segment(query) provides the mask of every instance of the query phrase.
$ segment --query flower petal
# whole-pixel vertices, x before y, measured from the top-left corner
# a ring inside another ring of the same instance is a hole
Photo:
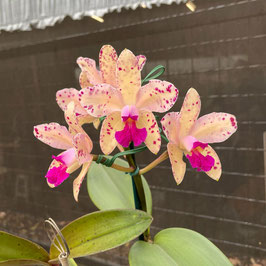
[[[73,181],[73,194],[74,198],[78,203],[78,197],[81,185],[87,172],[88,172],[90,166],[94,156],[90,155],[89,161],[84,164],[83,163],[82,169],[80,173],[77,178]]]
[[[214,161],[214,165],[210,171],[206,172],[205,172],[208,176],[217,181],[218,181],[221,175],[222,171],[221,163],[219,158],[217,154],[214,150],[209,144],[201,153],[201,154],[205,156],[209,155],[209,156],[213,157]]]
[[[177,112],[169,112],[171,113],[167,113],[161,120],[162,128],[164,132],[164,133],[170,142],[174,144],[177,144],[179,140],[178,136],[179,130],[179,113]]]
[[[76,117],[77,121],[80,126],[84,125],[82,124],[96,123],[96,126],[98,122],[99,124],[99,119],[92,116],[87,113],[82,115],[77,115],[77,113],[76,114],[77,116]]]
[[[65,119],[67,123],[69,126],[69,131],[74,135],[78,133],[83,133],[84,131],[81,126],[81,124],[80,126],[76,117],[75,110],[75,106],[76,106],[74,102],[72,100],[67,106],[67,108],[64,114],[65,115]]]
[[[196,121],[191,131],[191,135],[195,137],[199,141],[205,143],[215,143],[222,142],[229,138],[237,129],[237,124],[235,116],[225,113],[217,113],[213,112],[213,113],[208,114],[201,117]]]
[[[180,126],[180,138],[182,138],[187,135],[189,134],[190,130],[194,124],[197,119],[200,112],[201,104],[200,97],[198,93],[195,89],[191,88],[192,89],[189,89],[185,97],[180,113],[180,120],[179,118]]]
[[[64,89],[57,91],[56,96],[56,100],[60,108],[64,111],[67,109],[67,105],[72,101],[74,101],[76,105],[76,111],[80,113],[86,113],[86,112],[82,106],[80,105],[79,98],[79,91],[73,88],[67,88],[65,89]]]
[[[99,63],[102,75],[103,81],[102,83],[106,83],[116,87],[116,65],[118,56],[114,48],[110,45],[104,45],[101,49],[99,55]]]
[[[81,106],[79,99],[79,91],[73,88],[69,88],[71,89],[65,89],[59,90],[56,94],[56,100],[60,108],[64,111],[66,111],[67,107],[68,104],[73,101],[75,104],[75,108],[74,112],[76,116],[77,120],[80,125],[82,125],[86,123],[91,123],[98,119],[88,114],[86,110]]]
[[[83,70],[80,74],[79,79],[79,83],[81,88],[84,88],[93,86],[93,84],[91,84],[87,76],[87,73],[84,71]]]
[[[124,102],[125,100],[126,105],[134,105],[136,100],[136,95],[141,85],[141,76],[137,58],[130,50],[126,49],[124,49],[121,53],[118,59],[117,64],[117,85],[120,89],[123,96]]]
[[[183,158],[183,151],[179,149],[177,145],[171,143],[167,143],[167,148],[171,164],[172,168],[172,170],[176,183],[179,185],[182,181],[184,177],[186,169],[186,165],[182,158]]]
[[[140,112],[138,120],[137,119],[136,124],[137,128],[146,128],[147,134],[147,136],[145,140],[145,143],[148,148],[152,153],[156,154],[159,152],[161,145],[161,138],[157,122],[152,112],[147,111],[144,111]]]
[[[137,57],[136,55],[138,62],[138,66],[139,70],[142,70],[146,62],[146,57],[143,55],[138,55]]]
[[[36,138],[48,145],[54,148],[61,149],[67,149],[72,147],[72,139],[71,135],[65,126],[62,126],[57,123],[50,123],[48,124],[43,124],[35,126],[34,125],[34,129],[33,133]]]
[[[87,134],[81,133],[77,133],[73,138],[73,145],[75,146],[76,152],[76,157],[78,160],[80,165],[85,163],[86,162],[90,159],[90,154],[92,150],[93,145],[91,140],[89,136]]]
[[[97,70],[95,61],[89,58],[80,57],[77,59],[77,63],[81,69],[80,80],[80,84],[81,88],[89,87],[88,86],[88,84],[96,85],[97,84],[103,83],[103,82],[100,71]]]
[[[117,145],[117,140],[116,142],[115,135],[116,131],[121,131],[124,127],[124,123],[122,122],[121,113],[119,112],[113,112],[105,118],[102,125],[100,135],[100,145],[102,150],[104,154],[110,154],[114,149]]]
[[[165,112],[167,111],[173,106],[177,99],[178,95],[178,89],[172,84],[166,81],[156,80],[151,80],[148,84],[140,88],[140,89],[137,94],[136,103],[136,107],[143,110],[155,112]]]
[[[121,110],[124,105],[121,93],[115,88],[108,84],[101,84],[93,87],[86,88],[82,90],[81,90],[79,95],[81,104],[86,111],[91,115],[95,117],[101,117],[109,114],[113,112],[113,111],[117,111]]]

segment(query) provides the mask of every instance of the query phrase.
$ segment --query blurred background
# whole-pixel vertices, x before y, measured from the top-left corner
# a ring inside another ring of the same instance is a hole
[[[63,113],[56,104],[55,95],[57,90],[70,87],[80,88],[78,83],[79,69],[75,60],[80,56],[94,58],[98,63],[98,54],[102,44],[112,44],[119,53],[126,47],[136,54],[144,54],[148,59],[143,71],[143,77],[159,63],[166,67],[165,74],[159,78],[172,82],[179,88],[180,96],[172,111],[179,111],[188,88],[194,86],[202,98],[202,114],[221,111],[236,114],[239,130],[226,142],[214,145],[223,165],[223,173],[219,182],[212,181],[206,174],[189,169],[181,185],[176,186],[168,160],[144,176],[151,187],[154,205],[153,214],[152,235],[167,227],[186,227],[197,231],[210,239],[230,258],[234,265],[266,265],[266,184],[265,175],[266,153],[266,101],[266,0],[194,0],[195,10],[184,1],[86,1],[44,1],[0,1],[0,211],[0,229],[34,240],[44,246],[49,246],[49,241],[43,228],[43,220],[52,216],[60,227],[72,220],[96,209],[89,199],[85,181],[82,185],[79,204],[75,202],[72,195],[72,183],[69,179],[56,189],[49,189],[44,176],[50,163],[52,154],[58,154],[55,150],[35,139],[32,132],[34,125],[51,122],[65,124]],[[85,265],[128,265],[127,259],[128,245],[81,260]],[[98,132],[91,126],[86,126],[87,131],[94,141],[94,153],[99,152]],[[141,167],[155,158],[148,151],[136,157]],[[162,151],[166,148],[164,143]]]

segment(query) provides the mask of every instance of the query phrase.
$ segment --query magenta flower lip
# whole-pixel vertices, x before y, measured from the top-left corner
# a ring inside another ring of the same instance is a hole
[[[115,137],[118,143],[124,147],[129,147],[129,145],[132,141],[134,144],[134,146],[138,146],[146,140],[147,134],[146,128],[138,129],[136,126],[135,120],[131,122],[126,122],[124,129],[122,131],[118,131],[115,133]]]
[[[48,182],[56,187],[58,186],[69,177],[69,173],[66,172],[67,168],[64,164],[62,164],[57,167],[54,167],[50,168],[45,176],[46,179],[47,177]]]

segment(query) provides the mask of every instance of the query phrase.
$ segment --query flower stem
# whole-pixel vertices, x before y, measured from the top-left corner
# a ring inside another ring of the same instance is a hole
[[[134,171],[135,170],[134,167],[124,167],[117,164],[112,164],[110,167],[123,172],[127,172],[130,173]],[[98,155],[93,155],[93,161],[97,161],[98,157]],[[101,161],[101,163],[105,162],[107,159],[103,157]]]
[[[140,175],[145,173],[149,171],[165,160],[169,157],[168,154],[167,150],[165,151],[156,159],[148,165],[140,170],[139,173]]]
[[[135,204],[135,208],[143,211],[147,212],[147,208],[145,194],[141,176],[139,172],[136,174],[131,176],[132,178],[133,193],[134,197]],[[136,163],[135,156],[134,154],[130,155],[127,155],[126,157],[129,164],[129,165],[135,169],[138,167]],[[150,237],[150,232],[149,227],[139,238],[139,240],[149,241]],[[133,149],[134,147],[132,142],[129,149]]]
[[[139,174],[141,175],[146,173],[151,170],[159,164],[165,160],[169,157],[167,151],[164,151],[159,157],[150,163],[150,164],[139,170]],[[133,161],[132,162],[130,167],[124,167],[120,165],[116,164],[112,164],[110,167],[120,171],[130,173],[134,172],[136,168],[133,159],[130,159],[131,157],[133,158],[132,154],[125,157]],[[93,161],[97,161],[98,157],[98,155],[93,155]],[[100,163],[104,163],[107,159],[103,157]],[[75,169],[76,171],[76,168],[79,168],[79,164]]]

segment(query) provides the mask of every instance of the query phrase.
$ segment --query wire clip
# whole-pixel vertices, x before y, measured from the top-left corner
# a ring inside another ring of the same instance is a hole
[[[56,248],[60,253],[58,257],[59,260],[62,266],[69,266],[68,260],[69,254],[70,256],[70,251],[66,241],[61,231],[55,222],[52,218],[50,218],[44,221],[46,222],[44,223],[45,229],[50,240],[52,245],[54,245]],[[55,239],[57,241],[58,245],[55,243]]]

